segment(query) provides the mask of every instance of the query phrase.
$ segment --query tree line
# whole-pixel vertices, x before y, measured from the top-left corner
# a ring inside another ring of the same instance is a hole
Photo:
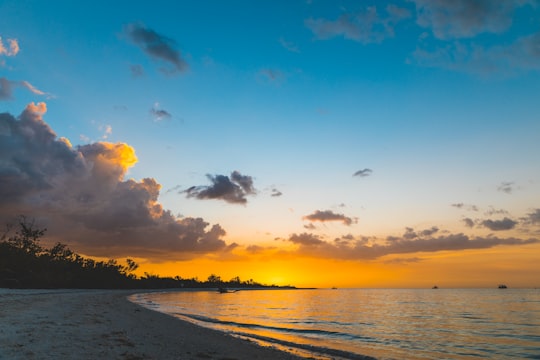
[[[115,260],[99,261],[79,255],[68,248],[66,244],[58,243],[49,248],[41,246],[40,241],[47,229],[36,227],[35,222],[21,215],[15,224],[8,224],[0,237],[0,287],[15,288],[67,288],[134,289],[177,288],[233,288],[237,289],[248,288],[282,288],[276,285],[264,285],[252,280],[242,281],[238,276],[228,281],[224,281],[220,276],[212,274],[204,282],[196,278],[186,279],[179,276],[171,277],[162,277],[146,273],[138,278],[133,272],[138,269],[138,264],[129,258],[124,265]],[[293,288],[288,285],[284,288]]]

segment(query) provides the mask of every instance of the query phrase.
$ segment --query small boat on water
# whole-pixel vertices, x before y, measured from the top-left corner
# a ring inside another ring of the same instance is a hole
[[[219,293],[233,293],[238,291],[240,290],[230,290],[226,288],[222,287],[219,287],[218,290]]]
[[[435,285],[431,288],[434,289],[438,289],[438,287],[439,286]]]
[[[497,286],[499,287],[497,288],[502,289],[507,289],[507,286],[505,284],[501,284]]]

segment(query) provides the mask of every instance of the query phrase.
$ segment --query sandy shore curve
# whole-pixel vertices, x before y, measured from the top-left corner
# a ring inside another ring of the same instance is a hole
[[[221,332],[197,326],[161,313],[144,308],[127,300],[127,296],[141,291],[111,290],[20,290],[0,289],[0,359],[118,359],[127,360],[150,359],[197,359],[233,360],[252,359],[301,359],[300,357],[269,347],[263,347],[249,341],[236,338]]]

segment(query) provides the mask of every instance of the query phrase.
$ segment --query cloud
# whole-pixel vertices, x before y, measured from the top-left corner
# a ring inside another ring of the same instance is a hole
[[[168,38],[141,24],[134,24],[134,23],[126,26],[124,30],[130,40],[138,46],[142,50],[152,58],[164,61],[172,65],[172,69],[166,69],[165,72],[169,73],[182,72],[186,71],[189,67],[188,63],[182,58],[180,51],[176,48],[176,44],[172,39]]]
[[[489,219],[481,221],[481,225],[493,231],[500,231],[513,229],[517,224],[517,222],[507,217],[505,217],[501,220],[493,220]]]
[[[361,170],[359,170],[354,173],[353,176],[364,177],[370,176],[371,175],[373,171],[371,169],[367,168]]]
[[[317,236],[313,234],[307,233],[304,233],[300,234],[293,234],[289,237],[288,241],[289,241],[293,243],[306,246],[319,245],[324,244],[324,241],[322,240]]]
[[[527,215],[526,217],[522,219],[525,224],[528,225],[540,225],[540,209],[534,209],[534,211],[528,214]]]
[[[357,238],[351,237],[332,242],[325,241],[310,233],[305,233],[298,235],[294,234],[289,237],[288,241],[298,245],[297,253],[316,257],[355,260],[371,260],[390,255],[405,254],[423,252],[454,251],[491,248],[497,246],[516,246],[539,243],[539,239],[526,239],[489,237],[470,237],[461,233],[435,237],[431,236],[424,236],[412,239],[408,239],[401,237],[393,237],[389,240],[383,240],[361,237]]]
[[[509,212],[507,210],[501,209],[497,209],[492,206],[489,206],[489,208],[485,213],[485,215],[491,216],[494,215],[507,215]]]
[[[514,182],[503,182],[498,186],[497,190],[505,193],[510,194],[512,193],[514,189],[513,184],[514,186]]]
[[[16,39],[7,39],[7,46],[5,46],[1,36],[0,38],[0,56],[10,56],[8,57],[16,56],[20,50],[18,42]]]
[[[285,80],[285,76],[283,72],[279,70],[267,68],[268,69],[263,69],[259,71],[259,74],[263,76],[264,78],[270,82],[275,83],[279,83]]]
[[[349,226],[354,222],[353,219],[342,214],[335,213],[330,210],[321,211],[317,209],[313,214],[307,215],[303,217],[304,220],[324,222],[334,221],[338,221],[344,224]]]
[[[154,120],[154,122],[160,122],[163,120],[170,120],[172,117],[172,115],[167,111],[163,109],[157,109],[156,107],[152,107],[154,108],[150,109],[150,113],[152,116]]]
[[[534,71],[540,70],[540,52],[537,48],[540,44],[540,31],[533,34],[521,37],[508,44],[485,46],[472,42],[454,41],[431,47],[421,42],[412,55],[418,65],[429,67],[438,67],[450,70],[483,75],[511,76],[519,72]]]
[[[470,228],[474,227],[475,222],[471,219],[469,218],[466,218],[462,219],[462,220],[465,226]]]
[[[482,33],[501,33],[508,29],[511,25],[514,12],[517,8],[521,7],[527,4],[533,4],[535,1],[503,1],[481,0],[455,0],[451,1],[443,0],[413,0],[416,5],[418,25],[431,29],[435,37],[444,40],[459,38],[470,38]]]
[[[351,13],[345,13],[335,20],[321,19],[315,19],[311,18],[306,20],[305,24],[315,35],[319,39],[323,40],[339,36],[365,44],[374,43],[379,43],[388,38],[394,36],[394,28],[397,23],[412,16],[409,10],[392,5],[388,5],[385,9],[386,16],[379,15],[376,6],[369,7],[364,11],[353,14]]]
[[[52,98],[53,96],[38,89],[28,82],[23,80],[24,81],[13,81],[3,77],[0,80],[0,100],[9,100],[13,98],[13,94],[14,88],[19,87],[25,88],[31,92],[37,95],[45,96],[47,98]]]
[[[212,182],[212,186],[193,186],[183,192],[187,193],[187,197],[194,197],[198,199],[216,199],[235,204],[246,204],[247,202],[246,195],[251,195],[257,193],[253,185],[253,179],[249,176],[242,175],[237,171],[233,171],[230,177],[223,175],[207,175],[207,178]]]
[[[277,189],[273,188],[271,191],[271,196],[274,197],[279,197],[283,195],[282,192]]]
[[[138,181],[131,179],[125,180],[126,173],[137,161],[134,148],[124,143],[98,142],[74,148],[67,139],[59,138],[42,117],[46,110],[45,103],[30,103],[18,118],[6,113],[0,115],[0,222],[7,223],[14,216],[20,214],[35,218],[49,229],[47,239],[67,243],[76,250],[90,256],[136,256],[157,258],[175,256],[180,259],[194,256],[201,253],[226,251],[228,245],[221,239],[226,233],[218,224],[211,226],[201,218],[176,218],[157,201],[161,187],[152,177]]]
[[[475,205],[466,204],[462,203],[453,203],[455,204],[451,204],[451,206],[460,209],[464,209],[470,211],[478,211],[478,207]]]
[[[421,237],[431,236],[439,231],[438,227],[433,226],[431,228],[419,231],[419,232],[415,231],[413,228],[407,227],[405,233],[401,236],[405,239],[413,239]]]
[[[132,76],[133,77],[135,78],[144,76],[144,68],[139,64],[130,64],[130,69]]]
[[[286,49],[291,52],[297,53],[301,53],[300,52],[298,48],[297,45],[284,39],[285,38],[280,38],[279,41],[282,46]]]

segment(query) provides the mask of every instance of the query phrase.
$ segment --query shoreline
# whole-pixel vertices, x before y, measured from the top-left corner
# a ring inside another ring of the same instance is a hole
[[[270,347],[263,347],[251,341],[241,339],[216,330],[205,328],[141,306],[128,300],[127,297],[134,294],[154,292],[150,290],[85,290],[73,289],[45,290],[22,290],[0,289],[0,359],[116,359],[131,360],[154,359],[178,359],[199,360],[204,359],[227,360],[260,359],[296,360],[305,358]]]

